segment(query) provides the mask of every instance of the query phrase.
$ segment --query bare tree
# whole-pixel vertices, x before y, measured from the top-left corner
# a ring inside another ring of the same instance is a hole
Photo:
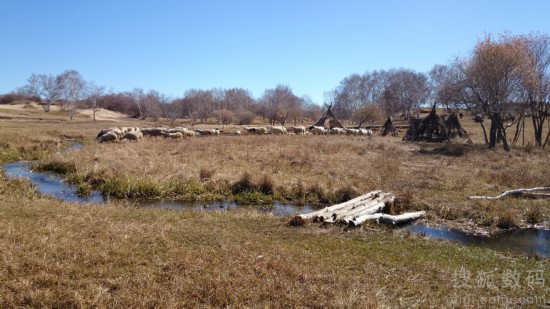
[[[229,124],[233,121],[235,116],[234,112],[231,111],[227,109],[220,109],[222,110],[215,111],[216,116],[218,121],[218,123],[220,123],[224,126]]]
[[[388,83],[383,92],[380,102],[387,115],[391,115],[400,112],[408,116],[410,115],[411,110],[418,110],[421,103],[426,103],[429,97],[429,92],[428,79],[426,74],[404,69],[399,69],[391,73],[388,79]]]
[[[68,70],[63,73],[57,77],[57,81],[61,87],[61,96],[64,101],[65,106],[69,114],[70,120],[73,120],[77,110],[79,102],[84,99],[86,92],[86,83],[80,73],[75,70]]]
[[[190,117],[195,113],[199,117],[191,117],[195,119],[194,120],[198,119],[202,122],[207,121],[208,117],[212,114],[215,109],[216,103],[216,99],[212,90],[204,90],[192,89],[187,91],[183,99],[184,104]]]
[[[239,88],[228,89],[223,91],[223,108],[234,111],[241,109],[253,110],[256,103],[249,91]]]
[[[32,74],[27,80],[27,85],[20,88],[18,92],[31,97],[37,97],[41,99],[41,105],[45,112],[49,112],[51,105],[57,100],[58,100],[61,94],[62,86],[58,77],[52,75],[40,74]]]
[[[93,115],[93,122],[96,122],[96,115],[97,111],[103,107],[103,104],[104,100],[103,96],[105,92],[105,87],[101,86],[98,86],[93,83],[89,83],[88,86],[87,91],[87,95],[88,97],[86,101],[87,106],[92,109]]]
[[[522,83],[524,88],[526,101],[531,117],[534,130],[534,135],[537,145],[544,148],[550,135],[550,129],[545,140],[543,142],[543,133],[545,121],[550,117],[550,38],[548,35],[530,34],[531,35],[519,37],[524,44],[526,60],[523,72]]]
[[[352,74],[342,80],[339,87],[335,90],[333,112],[340,118],[350,120],[355,110],[360,106],[366,104],[366,85],[364,76],[357,74]]]
[[[491,121],[489,137],[489,147],[494,148],[498,140],[502,141],[505,151],[510,150],[507,140],[502,118],[504,112],[510,103],[519,101],[521,83],[522,45],[518,39],[507,35],[502,35],[498,41],[488,36],[478,42],[469,59],[457,60],[456,65],[462,76],[462,81],[464,101],[470,109],[482,111]]]
[[[367,104],[357,109],[354,113],[353,118],[360,128],[364,123],[371,123],[382,120],[384,112],[377,106],[374,104]]]
[[[272,125],[275,125],[277,122],[284,126],[286,122],[291,116],[293,110],[299,109],[300,99],[292,93],[292,90],[288,86],[280,85],[273,89],[269,89],[264,92],[261,101],[265,108],[266,116]]]
[[[142,88],[134,88],[130,94],[130,96],[137,107],[138,111],[138,113],[137,118],[141,119],[145,119],[146,115],[145,114],[145,108],[143,107],[143,103],[145,96],[145,94]]]

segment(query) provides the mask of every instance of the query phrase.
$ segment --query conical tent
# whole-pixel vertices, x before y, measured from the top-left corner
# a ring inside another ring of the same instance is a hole
[[[396,129],[391,120],[391,117],[388,117],[382,128],[381,132],[381,136],[385,136],[389,134],[394,137],[398,135],[398,133]]]
[[[403,140],[414,141],[437,142],[450,141],[446,124],[442,118],[436,114],[436,110],[434,105],[434,107],[428,116],[424,119],[412,119],[408,130],[403,139]]]
[[[328,106],[327,110],[323,115],[314,125],[315,126],[321,126],[330,129],[338,127],[341,128],[345,128],[340,122],[337,118],[332,112],[331,110],[332,104]]]
[[[445,122],[445,123],[447,127],[447,131],[449,138],[457,138],[455,137],[464,138],[470,140],[470,139],[466,131],[462,126],[456,114],[455,113],[451,113]]]

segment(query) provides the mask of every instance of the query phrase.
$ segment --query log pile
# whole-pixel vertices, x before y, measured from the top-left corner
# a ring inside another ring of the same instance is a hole
[[[368,220],[373,220],[394,225],[400,225],[421,217],[426,213],[423,211],[419,212],[407,213],[396,216],[382,213],[385,208],[387,203],[393,203],[395,199],[395,195],[378,190],[372,191],[366,194],[345,202],[328,207],[322,209],[311,213],[298,215],[299,220],[312,220],[317,222],[334,223],[338,223],[345,224],[351,227],[356,227],[362,224]]]

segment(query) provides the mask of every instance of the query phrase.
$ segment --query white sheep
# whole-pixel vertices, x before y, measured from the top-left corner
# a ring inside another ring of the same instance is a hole
[[[100,130],[99,135],[98,133],[97,138],[101,137],[101,136],[106,134],[109,133],[113,133],[117,135],[117,139],[121,139],[120,138],[123,134],[123,133],[120,129],[115,127],[113,127],[109,128]]]
[[[347,132],[342,128],[336,127],[335,128],[331,128],[333,129],[328,130],[328,134],[333,135],[343,135]]]
[[[311,126],[308,128],[312,134],[316,135],[320,135],[325,134],[325,128],[320,126]]]
[[[123,136],[121,140],[124,139],[126,139],[130,141],[136,141],[136,142],[141,139],[142,141],[143,139],[143,133],[138,131],[127,131]]]
[[[250,134],[258,134],[262,135],[263,134],[267,134],[268,132],[267,128],[265,127],[245,127],[245,130]]]
[[[145,128],[141,129],[141,131],[145,137],[146,135],[153,136],[155,137],[155,139],[159,136],[163,136],[166,131],[167,131],[166,128],[160,127],[156,127],[158,128]]]
[[[373,135],[373,131],[368,129],[359,129],[359,135],[370,137]]]
[[[306,132],[306,128],[303,126],[291,126],[290,131],[295,134],[298,135],[305,135]]]
[[[163,132],[162,136],[163,135],[165,139],[170,138],[175,140],[177,139],[182,140],[184,136],[183,133],[179,132],[170,133],[168,132]]]
[[[272,126],[270,132],[271,130],[271,134],[278,135],[282,135],[287,134],[287,131],[285,127],[281,126]]]
[[[202,136],[210,136],[214,134],[213,130],[207,129],[197,129],[194,131],[198,133]]]
[[[118,141],[118,136],[116,133],[112,132],[109,132],[97,137],[97,139],[100,143],[104,142],[113,141]]]
[[[346,135],[359,135],[359,130],[357,129],[345,129],[346,131]]]

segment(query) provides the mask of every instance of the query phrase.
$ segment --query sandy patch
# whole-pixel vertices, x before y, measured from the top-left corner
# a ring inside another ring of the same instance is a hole
[[[34,102],[26,102],[28,103],[6,104],[0,104],[0,110],[6,110],[21,112],[43,112],[43,108],[41,105]],[[128,116],[124,114],[117,112],[111,111],[102,108],[96,111],[96,120],[101,121],[119,121],[117,120],[128,118]],[[93,119],[93,109],[80,109],[76,112],[79,114],[88,116]],[[4,117],[19,117],[32,118],[32,116],[26,115],[17,115],[17,113],[13,114],[13,113],[0,113],[0,115]],[[61,106],[57,105],[50,106],[50,111],[59,111],[63,110]]]
[[[117,121],[121,119],[128,118],[128,116],[124,114],[117,112],[112,111],[101,108],[101,109],[97,110],[96,113],[96,120]],[[82,109],[77,111],[80,114],[87,115],[91,118],[93,118],[93,110],[91,109]]]
[[[28,103],[6,104],[0,104],[0,109],[14,110],[19,111],[43,111],[43,107],[39,104],[34,102],[28,102]],[[50,108],[51,111],[57,111],[61,110],[61,107],[57,105],[51,105]]]

